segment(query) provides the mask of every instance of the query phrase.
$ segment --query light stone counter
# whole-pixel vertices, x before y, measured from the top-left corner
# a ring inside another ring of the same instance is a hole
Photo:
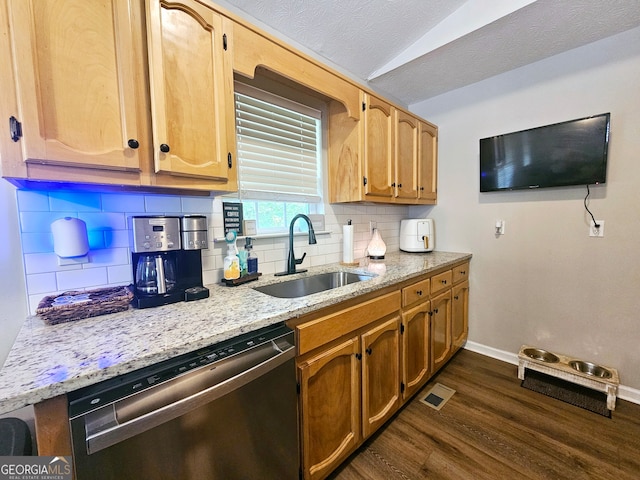
[[[263,276],[259,280],[233,288],[220,285],[207,285],[211,296],[207,299],[139,310],[131,308],[124,312],[96,317],[50,326],[35,316],[27,318],[0,373],[0,414],[12,411],[145,366],[216,343],[259,328],[287,320],[418,276],[430,271],[470,259],[472,255],[464,253],[432,252],[423,254],[390,253],[384,261],[353,267],[344,267],[336,264],[310,268],[307,273],[285,277]],[[378,274],[372,279],[300,298],[282,299],[271,297],[256,291],[252,287],[289,280],[306,275],[337,270]]]

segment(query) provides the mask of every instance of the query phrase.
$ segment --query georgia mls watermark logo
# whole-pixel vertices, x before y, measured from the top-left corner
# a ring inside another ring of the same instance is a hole
[[[70,456],[0,456],[0,480],[72,480],[72,461]]]

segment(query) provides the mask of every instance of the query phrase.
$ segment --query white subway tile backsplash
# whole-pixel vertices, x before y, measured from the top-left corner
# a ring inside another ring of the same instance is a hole
[[[180,197],[176,196],[154,195],[145,195],[145,209],[148,214],[164,214],[181,213],[181,204]]]
[[[133,272],[131,264],[127,264],[125,265],[116,265],[107,267],[108,283],[112,285],[123,284],[121,285],[129,284],[133,282]]]
[[[57,191],[51,191],[49,195],[50,211],[57,211],[90,212],[101,210],[101,196],[99,193],[79,192]]]
[[[182,206],[181,211],[185,213],[198,214],[211,214],[213,207],[213,198],[209,197],[182,197],[181,200]]]
[[[24,212],[20,212],[20,220],[21,232],[51,232],[50,224],[58,219],[68,217],[77,217],[76,213],[67,211],[61,212],[37,211],[28,211]]]
[[[144,212],[145,210],[145,206],[144,195],[132,194],[102,194],[102,210],[106,212],[137,212],[135,211]]]
[[[223,242],[214,243],[213,239],[223,237],[222,198],[132,194],[128,193],[54,192],[19,190],[17,194],[22,236],[23,255],[27,278],[27,289],[30,311],[34,313],[38,303],[43,296],[62,292],[66,290],[128,284],[133,277],[130,259],[128,217],[136,215],[185,214],[203,214],[207,216],[211,238],[209,249],[202,251],[203,267],[203,280],[205,284],[218,283],[222,277],[223,261],[228,246]],[[355,226],[354,249],[356,258],[363,257],[370,239],[369,222],[375,221],[387,246],[387,251],[397,251],[400,219],[408,217],[408,207],[373,205],[338,205],[324,204],[325,230],[332,233],[317,236],[317,245],[309,245],[306,234],[294,237],[294,249],[299,259],[305,251],[307,255],[300,268],[340,262],[342,258],[342,226],[350,219]],[[57,257],[53,252],[50,224],[55,220],[67,216],[78,217],[86,221],[90,243],[89,262],[81,265],[59,266]],[[254,238],[254,251],[259,261],[259,271],[266,275],[285,270],[289,244],[287,235],[275,238]],[[236,243],[240,250],[245,242],[241,240]]]
[[[23,254],[32,253],[43,253],[53,251],[53,242],[51,233],[43,232],[26,232],[21,235]]]
[[[49,211],[49,196],[47,192],[32,190],[17,190],[18,207],[20,212],[37,211]]]
[[[108,284],[108,279],[107,270],[104,266],[100,268],[92,268],[68,271],[57,272],[56,277],[57,285],[59,290],[79,289],[90,288],[102,285]]]
[[[55,273],[51,272],[52,273],[34,274],[27,276],[27,288],[30,293],[35,294],[41,294],[47,292],[55,291],[57,289],[56,278]]]

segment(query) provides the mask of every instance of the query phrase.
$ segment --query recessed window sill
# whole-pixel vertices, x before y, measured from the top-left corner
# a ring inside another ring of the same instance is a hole
[[[289,232],[279,232],[277,233],[263,234],[253,235],[249,237],[255,240],[256,239],[264,239],[281,238],[285,238],[289,237]],[[329,231],[315,231],[315,236],[324,235],[329,235],[333,232]],[[294,236],[308,236],[308,232],[294,232]],[[222,243],[226,242],[225,238],[215,238],[213,243]],[[243,239],[248,236],[238,236],[237,240]]]

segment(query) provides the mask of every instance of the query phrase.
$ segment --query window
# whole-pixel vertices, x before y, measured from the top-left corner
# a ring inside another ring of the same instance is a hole
[[[316,212],[316,205],[322,202],[321,133],[321,112],[317,110],[242,84],[236,84],[235,100],[238,159],[239,196],[243,204],[244,219],[257,219],[258,233],[286,231],[292,218],[299,213]]]

